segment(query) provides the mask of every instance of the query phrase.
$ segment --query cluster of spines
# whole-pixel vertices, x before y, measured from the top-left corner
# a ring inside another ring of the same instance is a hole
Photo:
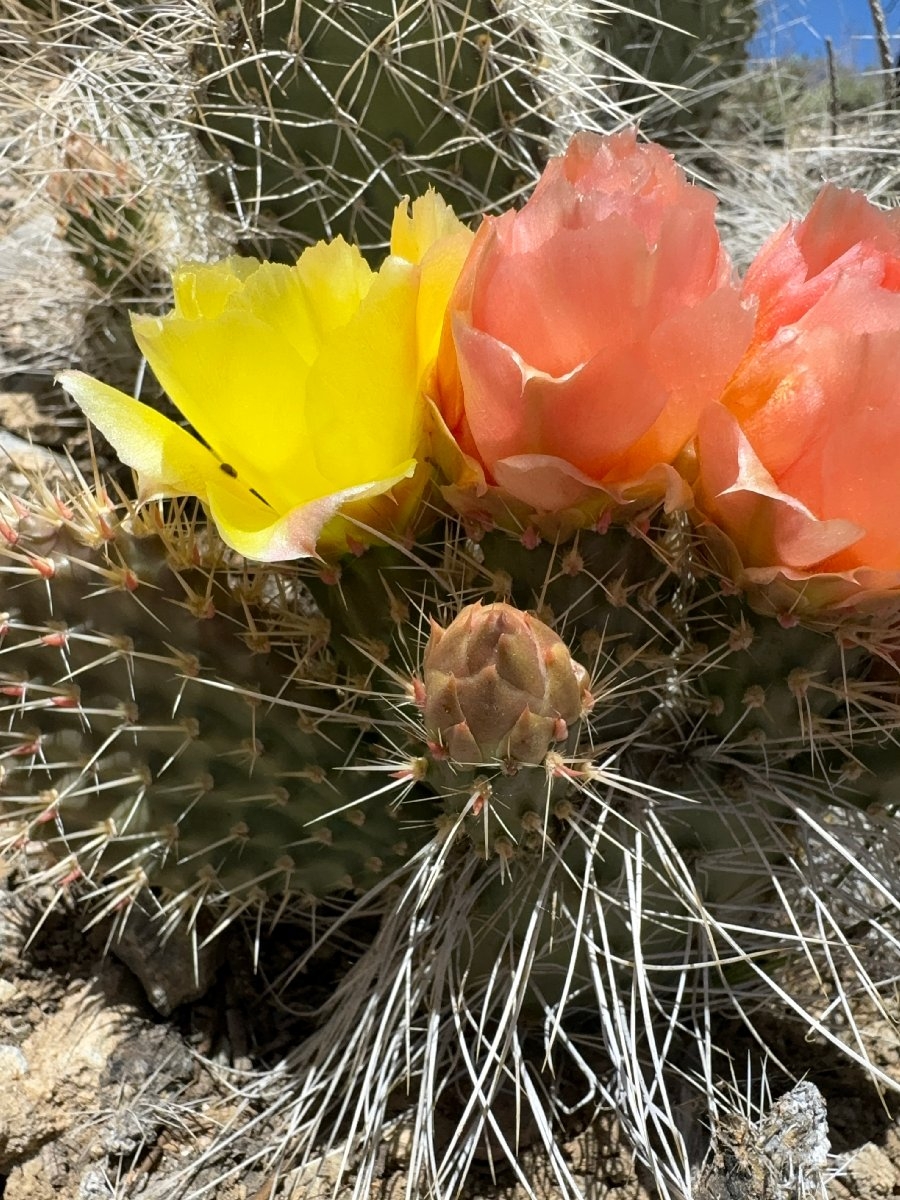
[[[40,840],[54,854],[49,876],[62,884],[86,876],[111,908],[120,907],[149,885],[161,890],[175,919],[193,915],[207,901],[234,911],[280,898],[312,899],[371,887],[405,862],[428,832],[407,828],[395,805],[367,798],[375,789],[365,769],[367,718],[354,712],[350,692],[335,686],[333,666],[323,654],[322,617],[304,615],[284,579],[278,607],[276,577],[242,567],[189,518],[153,508],[138,515],[84,494],[79,509],[47,494],[40,503],[10,499],[3,514],[2,573],[8,581],[0,647],[0,693],[4,714],[0,804],[10,824],[6,851]]]
[[[7,613],[0,662],[6,719],[0,801],[19,835],[58,851],[49,877],[66,884],[87,867],[103,912],[119,911],[138,891],[156,883],[164,928],[218,905],[221,925],[247,909],[279,912],[313,898],[364,892],[395,876],[384,944],[395,957],[427,908],[429,937],[401,950],[417,993],[427,961],[435,1020],[474,1006],[500,1029],[563,1025],[567,1006],[600,1002],[607,1043],[627,1054],[615,1009],[629,993],[647,1006],[645,1038],[669,1037],[662,1010],[678,1013],[687,966],[725,1003],[753,1003],[778,970],[789,926],[815,959],[801,903],[792,896],[795,849],[818,828],[819,799],[867,803],[873,798],[852,774],[880,767],[891,781],[897,688],[887,631],[847,619],[829,632],[760,616],[667,550],[679,540],[645,522],[588,531],[563,547],[525,533],[491,532],[477,544],[451,534],[436,547],[373,548],[333,568],[249,567],[179,508],[112,506],[102,495],[7,500],[2,511]],[[553,625],[579,658],[590,647],[592,706],[567,742],[521,774],[518,825],[487,821],[504,764],[447,763],[423,721],[422,660],[430,617],[446,623],[468,604],[501,598]],[[341,636],[330,639],[302,581],[314,584]],[[219,729],[211,760],[202,758],[204,704]],[[650,1101],[637,1066],[625,1081],[636,1097],[624,1114]],[[379,597],[381,625],[342,609]],[[202,783],[225,763],[227,797]],[[154,689],[179,711],[152,713]],[[185,767],[190,777],[166,792],[166,776]],[[155,758],[133,752],[141,739],[152,739]],[[369,628],[382,635],[364,646],[356,635]],[[90,820],[79,814],[81,780]],[[748,906],[760,928],[746,929]]]

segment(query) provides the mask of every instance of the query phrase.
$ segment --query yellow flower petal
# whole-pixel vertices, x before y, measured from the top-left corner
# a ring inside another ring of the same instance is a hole
[[[176,268],[172,279],[176,314],[189,319],[213,319],[221,314],[231,297],[239,291],[244,281],[259,268],[260,263],[253,259],[232,256],[219,262],[209,264],[187,263]]]
[[[221,470],[219,462],[202,443],[167,418],[116,389],[77,371],[64,371],[57,380],[73,397],[90,420],[112,444],[122,461],[136,469],[141,477],[142,492],[146,495],[204,494],[207,480]]]
[[[395,473],[398,464],[414,455],[423,431],[424,403],[419,393],[416,324],[418,281],[416,269],[398,259],[388,259],[382,267],[366,299],[350,323],[326,342],[308,376],[307,421],[318,470],[338,490],[362,479],[379,479]]]
[[[464,228],[452,236],[437,243],[425,256],[420,268],[420,283],[417,314],[417,326],[419,342],[419,361],[423,370],[437,358],[444,319],[453,290],[469,251],[474,235]]]
[[[420,263],[435,244],[445,238],[453,238],[461,234],[468,235],[469,241],[474,236],[456,216],[453,210],[432,188],[412,202],[411,209],[405,198],[396,208],[392,222],[390,253],[414,264]]]
[[[415,459],[401,465],[400,474],[317,498],[295,508],[273,520],[267,520],[264,513],[216,482],[210,486],[207,501],[211,515],[224,541],[246,558],[258,561],[278,561],[316,555],[320,543],[324,540],[342,553],[346,547],[346,538],[348,531],[360,541],[363,535],[359,527],[342,519],[339,510],[348,505],[353,506],[362,521],[365,510],[357,503],[371,496],[383,503],[385,493],[404,478],[413,475],[417,465]],[[342,525],[329,539],[328,525],[332,522]]]
[[[376,277],[358,249],[339,237],[330,243],[320,242],[304,250],[294,268],[306,296],[307,312],[311,335],[318,341],[347,324],[365,298]]]
[[[246,484],[259,492],[273,507],[283,510],[295,503],[298,476],[308,497],[330,490],[328,481],[318,472],[309,452],[309,434],[303,418],[307,368],[303,361],[277,332],[248,312],[227,310],[214,320],[188,321],[173,314],[163,318],[142,317],[133,320],[135,335],[154,372],[174,403],[217,455],[229,464]]]

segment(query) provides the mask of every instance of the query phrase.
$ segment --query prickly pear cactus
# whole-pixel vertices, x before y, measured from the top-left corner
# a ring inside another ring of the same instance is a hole
[[[508,202],[532,175],[544,127],[539,117],[540,66],[526,32],[504,19],[487,0],[463,4],[450,0],[363,4],[284,1],[263,6],[240,5],[225,17],[215,46],[197,55],[201,72],[199,115],[211,156],[222,164],[219,186],[257,248],[291,262],[308,242],[341,233],[365,247],[384,243],[398,199],[434,185],[462,217],[483,211],[491,202]]]
[[[757,26],[757,6],[754,0],[636,0],[610,19],[601,33],[601,42],[608,52],[668,90],[646,116],[656,129],[669,135],[706,136],[732,80],[742,72],[747,58],[747,46]],[[625,102],[641,94],[631,82],[619,83],[619,97]]]
[[[469,1081],[497,1059],[479,1129],[484,1133],[507,1075],[521,1094],[534,1084],[529,1042],[551,1025],[548,1051],[584,1062],[583,1021],[598,1022],[615,1064],[609,1088],[636,1146],[663,1182],[677,1178],[640,1130],[658,1085],[653,1069],[699,994],[714,1012],[759,1004],[775,985],[800,1008],[778,971],[793,937],[814,954],[802,903],[790,892],[801,856],[828,875],[810,828],[832,838],[834,826],[816,816],[825,797],[854,809],[874,799],[865,779],[888,751],[876,730],[896,683],[875,678],[872,648],[850,622],[836,635],[754,614],[698,573],[694,537],[661,522],[588,530],[565,543],[495,530],[474,541],[449,520],[432,546],[372,547],[335,565],[256,567],[240,561],[179,509],[114,507],[105,497],[75,494],[60,502],[45,494],[3,505],[4,610],[0,678],[4,717],[0,793],[8,860],[43,843],[52,860],[43,874],[63,885],[84,875],[105,911],[126,911],[129,900],[152,889],[167,927],[211,907],[222,926],[246,909],[280,911],[328,897],[369,907],[382,894],[383,929],[339,990],[321,1031],[290,1059],[300,1092],[272,1099],[274,1111],[287,1109],[300,1158],[365,1135],[351,1122],[323,1135],[323,1113],[359,1079],[358,1048],[370,1064],[365,1085],[378,1100],[366,1121],[387,1122],[386,1100],[403,1082],[410,1031],[427,1011],[434,1045],[415,1102],[417,1128],[426,1128],[441,1078]],[[466,1179],[467,1163],[450,1155],[416,1167],[417,1178],[454,1189]],[[745,738],[740,719],[749,688],[768,689],[780,728],[764,726],[765,704]],[[342,633],[335,639],[302,584],[309,579]],[[828,681],[812,719],[803,699],[820,677]],[[378,647],[352,636],[368,627],[385,634]],[[841,702],[849,695],[856,711],[852,739]],[[491,1049],[484,1033],[507,1039],[512,1050]],[[475,1028],[460,1028],[459,1012],[478,1014]],[[811,677],[801,689],[794,674],[806,662]],[[865,869],[883,879],[881,855]]]
[[[0,669],[3,721],[0,804],[13,823],[7,846],[40,840],[54,857],[50,877],[67,882],[83,876],[99,887],[109,909],[123,903],[148,886],[159,889],[174,920],[211,901],[233,911],[276,897],[312,900],[338,892],[367,889],[407,860],[422,835],[406,829],[399,810],[366,796],[377,789],[364,771],[344,771],[368,760],[362,743],[365,720],[331,681],[333,669],[320,653],[328,628],[320,617],[302,615],[285,599],[270,613],[263,597],[279,582],[226,562],[221,544],[189,520],[152,510],[137,514],[86,495],[78,512],[63,501],[4,501],[0,574],[5,583]]]

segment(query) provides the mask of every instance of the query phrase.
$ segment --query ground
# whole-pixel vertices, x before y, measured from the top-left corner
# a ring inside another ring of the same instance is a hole
[[[314,985],[296,985],[294,995],[275,997],[265,987],[297,950],[298,930],[287,927],[272,940],[256,972],[241,930],[230,931],[207,959],[207,989],[198,997],[189,956],[176,940],[167,950],[165,971],[148,966],[138,927],[123,955],[140,963],[139,977],[123,961],[121,948],[107,946],[109,930],[101,924],[85,931],[68,901],[61,902],[43,919],[51,892],[18,886],[14,876],[0,892],[0,1194],[6,1200],[101,1200],[141,1196],[149,1200],[169,1200],[185,1194],[182,1174],[236,1112],[236,1091],[256,1068],[274,1064],[287,1048],[312,1030],[307,1007],[321,1000],[346,965],[338,954],[322,962]],[[799,1200],[826,1195],[832,1200],[883,1200],[900,1195],[900,1127],[861,1071],[773,1017],[768,1035],[773,1050],[825,1096],[831,1152],[826,1170],[801,1190],[787,1190],[773,1177],[773,1163],[786,1180],[810,1130],[791,1116],[791,1099],[776,1106],[768,1126],[757,1128],[732,1120],[704,1176],[703,1200]],[[589,1200],[654,1200],[610,1112],[574,1119],[571,1134],[563,1133],[564,1151]],[[217,1167],[191,1182],[211,1184],[217,1200],[325,1200],[336,1163],[327,1159],[271,1189],[272,1177],[257,1170],[240,1170],[242,1159],[258,1146],[258,1134],[234,1145]],[[406,1195],[404,1165],[409,1142],[401,1125],[385,1144],[373,1197],[398,1200]],[[467,1195],[470,1200],[524,1200],[526,1192],[502,1172],[492,1181],[488,1163],[481,1162]],[[558,1193],[542,1177],[540,1162],[525,1149],[521,1162],[539,1198],[550,1200]],[[900,1078],[900,1052],[895,1031],[884,1029],[882,1066]],[[721,1030],[739,1052],[741,1030]],[[227,1182],[215,1182],[235,1167],[236,1175]]]

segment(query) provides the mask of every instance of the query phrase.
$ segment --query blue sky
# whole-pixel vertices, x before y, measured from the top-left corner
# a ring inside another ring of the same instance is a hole
[[[868,0],[760,0],[760,33],[751,45],[752,54],[764,57],[798,53],[818,58],[824,55],[824,37],[830,36],[842,61],[859,69],[877,64],[877,51],[873,39],[873,26]],[[900,50],[900,0],[882,0],[895,57]]]

